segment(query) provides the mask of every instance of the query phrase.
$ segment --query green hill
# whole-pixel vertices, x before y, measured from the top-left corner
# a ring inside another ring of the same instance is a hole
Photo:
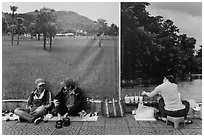
[[[93,30],[91,26],[95,25],[94,24],[94,21],[84,16],[80,15],[79,14],[72,11],[56,11],[57,19],[57,27],[58,27],[60,31],[64,32],[69,31],[74,31],[82,29],[83,30],[90,31],[91,29]],[[24,24],[27,28],[31,23],[35,22],[36,16],[37,16],[35,12],[34,11],[32,12],[17,14],[19,15],[17,16],[25,19]],[[11,16],[11,14],[9,13],[4,13],[3,11],[2,16],[2,17],[6,17],[8,20]]]

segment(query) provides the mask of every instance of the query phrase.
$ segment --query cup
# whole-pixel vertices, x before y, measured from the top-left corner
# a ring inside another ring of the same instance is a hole
[[[130,102],[133,103],[134,103],[134,96],[130,96]]]
[[[143,96],[139,96],[139,102],[142,103],[143,101]]]
[[[126,96],[125,96],[124,100],[125,98],[125,103],[130,103],[130,97]]]
[[[138,96],[134,96],[135,102],[136,103],[138,103]]]

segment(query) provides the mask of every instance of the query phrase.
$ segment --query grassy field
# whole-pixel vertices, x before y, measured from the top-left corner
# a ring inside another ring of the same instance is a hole
[[[79,86],[85,91],[88,97],[101,98],[105,96],[110,97],[117,97],[119,88],[118,83],[118,76],[119,72],[118,61],[118,40],[103,40],[102,45],[102,49],[98,47],[98,40],[85,39],[63,38],[56,38],[53,42],[53,48],[51,52],[43,50],[43,41],[29,40],[21,41],[19,45],[11,45],[9,41],[3,39],[2,44],[2,99],[26,99],[35,86],[34,83],[35,79],[41,77],[47,81],[47,88],[55,95],[60,88],[59,82],[66,78],[66,77],[70,77],[77,81]]]

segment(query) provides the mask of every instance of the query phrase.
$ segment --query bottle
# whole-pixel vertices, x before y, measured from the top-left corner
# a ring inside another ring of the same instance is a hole
[[[90,106],[90,117],[94,116],[95,112],[95,104],[94,99],[91,99]]]
[[[134,96],[135,100],[135,103],[138,103],[138,96],[136,95]]]
[[[126,103],[130,103],[130,101],[128,96],[127,94],[124,98],[125,102]]]

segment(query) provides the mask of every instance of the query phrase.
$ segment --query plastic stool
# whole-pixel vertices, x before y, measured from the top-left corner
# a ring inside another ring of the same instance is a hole
[[[179,123],[183,122],[185,127],[185,121],[184,117],[175,117],[167,116],[166,123],[167,125],[168,121],[170,121],[174,123],[174,128],[177,129],[179,128]]]

